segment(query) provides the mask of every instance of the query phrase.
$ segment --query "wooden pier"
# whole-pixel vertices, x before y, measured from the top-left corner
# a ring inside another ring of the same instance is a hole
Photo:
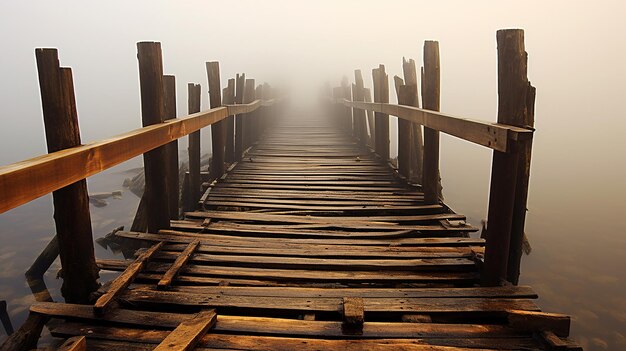
[[[439,54],[437,42],[426,42],[420,90],[417,85],[415,62],[404,61],[405,77],[395,79],[399,104],[389,104],[388,78],[382,65],[374,70],[374,103],[358,69],[352,88],[345,82],[322,97],[324,109],[304,117],[290,115],[287,99],[241,75],[221,90],[218,63],[207,63],[211,110],[200,112],[199,86],[189,85],[189,116],[166,119],[168,94],[163,77],[159,43],[139,43],[139,56],[144,128],[98,143],[65,147],[51,154],[0,169],[0,189],[6,192],[3,211],[54,190],[56,206],[58,190],[141,153],[146,159],[146,191],[132,230],[115,232],[116,239],[130,247],[139,248],[130,260],[96,260],[92,249],[73,254],[103,270],[122,272],[117,278],[86,294],[64,285],[65,303],[42,301],[31,306],[29,320],[0,349],[31,349],[45,323],[54,337],[65,339],[64,350],[580,350],[568,337],[570,317],[541,311],[534,300],[538,297],[530,286],[517,286],[532,140],[534,89],[527,80],[522,30],[498,31],[499,73],[499,123],[482,122],[445,115],[439,111]],[[438,147],[441,131],[494,150],[487,239],[480,238],[464,216],[449,209],[441,199]],[[210,173],[199,171],[199,134],[190,139],[190,170],[183,188],[183,216],[173,207],[179,195],[177,190],[172,201],[171,154],[164,146],[207,125],[212,125],[214,158]],[[389,114],[400,118],[398,165],[389,163]],[[68,261],[64,259],[64,239],[81,234],[58,235],[64,275]],[[36,181],[36,175],[63,169],[65,173]],[[419,109],[420,91],[425,109]],[[68,167],[76,162],[86,167]]]

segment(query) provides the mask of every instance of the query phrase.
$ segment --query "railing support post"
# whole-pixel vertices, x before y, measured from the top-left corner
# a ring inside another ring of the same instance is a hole
[[[63,274],[63,284],[61,290],[63,296],[68,303],[89,303],[89,295],[99,288],[98,280],[99,274],[95,259],[86,180],[84,179],[53,192],[54,212],[54,217],[59,247],[59,251]],[[81,145],[79,126],[75,100],[72,73],[70,68],[60,68],[57,49],[36,49],[36,54],[46,138],[48,152],[53,152]]]
[[[226,118],[226,125],[225,132],[226,130],[225,161],[231,165],[235,160],[235,140],[234,136],[235,130],[235,117],[232,115]],[[233,78],[228,80],[228,84],[226,88],[224,88],[224,99],[223,104],[234,104],[235,96],[235,79]],[[229,92],[228,100],[225,92]]]
[[[413,147],[412,142],[411,133],[412,123],[402,118],[398,118],[398,170],[400,174],[409,179],[411,171],[411,151]],[[399,85],[397,94],[398,96],[398,105],[417,106],[417,85]]]
[[[137,43],[140,83],[142,121],[143,127],[164,122],[165,112],[163,80],[163,71],[161,46],[159,42],[141,42]],[[165,145],[144,153],[145,190],[144,194],[146,206],[147,228],[149,232],[156,233],[160,230],[169,228],[170,222],[169,202],[162,198],[168,193],[166,180],[167,174],[167,151]]]
[[[517,142],[509,144],[507,152],[494,151],[493,155],[488,218],[488,230],[484,269],[482,277],[484,285],[499,285],[505,278],[517,282],[525,216],[530,160],[530,142],[520,144]],[[528,123],[532,123],[532,114],[531,110],[534,105],[534,89],[529,83],[527,77],[527,55],[524,48],[524,36],[522,30],[513,29],[497,31],[498,61],[498,123],[524,127]],[[510,250],[514,251],[512,256]]]
[[[174,140],[166,145],[168,158],[167,183],[170,219],[175,220],[179,219],[180,215],[179,210],[180,197],[179,192],[180,187],[179,178],[178,140]],[[163,78],[164,90],[165,112],[165,120],[175,119],[177,116],[176,101],[176,88],[175,77],[172,75],[165,75]]]
[[[438,204],[440,196],[439,177],[439,131],[424,127],[424,142],[423,177],[422,181],[425,204]],[[439,43],[436,41],[425,41],[423,58],[424,62],[424,66],[422,70],[422,97],[424,109],[436,111],[440,111],[440,74]]]
[[[368,144],[371,148],[375,149],[375,138],[376,140],[375,133],[376,133],[373,113],[369,110],[366,111],[367,117],[367,124],[369,129],[369,133]],[[363,93],[364,91],[364,101],[370,103],[372,102],[372,97],[371,90],[368,88],[364,88]]]
[[[241,160],[242,155],[245,148],[244,133],[245,135],[244,126],[244,121],[243,116],[244,115],[240,114],[235,117],[235,160]],[[242,104],[244,100],[245,78],[245,74],[236,74],[235,101],[236,104]]]
[[[375,151],[386,163],[390,157],[389,146],[390,148],[389,131],[389,115],[377,112],[375,114]],[[381,64],[378,69],[373,69],[372,71],[374,87],[374,102],[381,103],[389,103],[389,89],[388,76],[385,72],[385,67]]]
[[[423,161],[423,134],[421,125],[415,123],[411,123],[410,128],[410,137],[411,147],[409,148],[410,152],[410,172],[410,179],[422,185]],[[407,60],[403,58],[403,72],[405,84],[409,86],[411,85],[415,85],[415,91],[416,97],[414,107],[419,107],[419,96],[418,85],[415,60],[411,59]]]
[[[359,141],[364,145],[366,145],[368,140],[367,140],[366,111],[362,109],[354,108],[353,111],[353,117],[355,126],[356,136]],[[364,84],[362,75],[361,70],[354,70],[355,78],[355,84],[353,87],[353,100],[362,102],[365,101],[364,94]]]
[[[225,141],[226,135],[225,130],[226,125],[224,120],[211,124],[212,148],[212,160],[210,168],[210,173],[211,179],[216,179],[222,176],[224,172]],[[214,61],[212,62],[207,62],[206,67],[208,78],[210,108],[215,108],[221,106],[221,92],[220,81],[219,62]]]
[[[254,112],[249,112],[251,113],[247,113],[243,116],[244,132],[244,138],[245,142],[244,147],[244,151],[254,143],[254,123],[253,119],[255,118]],[[253,102],[255,99],[255,79],[245,79],[245,84],[243,98],[243,103],[246,104]]]
[[[189,180],[188,184],[189,188],[188,193],[189,197],[184,200],[184,211],[191,211],[196,208],[201,190],[201,171],[200,164],[201,154],[200,147],[201,141],[200,130],[189,134],[188,141],[189,173]],[[188,83],[188,113],[191,114],[200,112],[201,108],[201,84]]]

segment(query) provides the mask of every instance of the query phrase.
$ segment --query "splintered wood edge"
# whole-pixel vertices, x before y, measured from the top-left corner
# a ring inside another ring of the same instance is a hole
[[[76,336],[68,339],[56,350],[59,351],[83,351],[87,350],[87,347],[86,340],[85,336]]]
[[[343,313],[343,320],[345,324],[356,326],[364,324],[364,305],[363,298],[359,297],[343,297],[342,301]]]

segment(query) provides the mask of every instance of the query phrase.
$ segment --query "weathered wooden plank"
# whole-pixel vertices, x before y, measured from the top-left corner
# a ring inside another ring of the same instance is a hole
[[[363,323],[365,318],[364,307],[364,303],[363,298],[359,297],[342,297],[342,311],[343,321],[347,326],[351,328],[356,327],[362,328]]]
[[[301,244],[320,244],[319,239],[264,238],[256,238],[252,237],[240,238],[232,236],[228,236],[211,234],[199,234],[186,232],[170,231],[163,231],[159,234],[119,231],[115,235],[122,237],[154,241],[164,241],[182,243],[189,243],[196,239],[200,239],[201,244],[207,244],[225,246],[262,247],[273,247],[278,248]],[[343,239],[325,239],[323,244],[343,246],[399,246],[408,247],[413,246],[417,247],[424,246],[459,246],[480,245],[484,245],[484,240],[479,238],[453,237],[455,238],[406,238],[382,240],[375,240],[359,239],[355,240]]]
[[[191,256],[198,246],[200,242],[199,240],[194,240],[184,249],[182,253],[178,254],[174,262],[165,274],[162,279],[158,282],[157,287],[160,289],[165,289],[170,286],[174,278],[179,272],[182,267],[187,263]]]
[[[177,139],[210,125],[225,118],[230,115],[227,107],[219,107],[132,131],[107,139],[51,153],[5,166],[0,167],[0,190],[4,195],[3,200],[0,204],[0,214],[4,212],[80,180],[91,176],[116,165],[168,143],[173,139]]]
[[[560,337],[565,337],[569,336],[570,326],[570,317],[566,315],[560,314],[540,312],[524,311],[508,311],[508,321],[510,326],[517,329],[531,331],[544,330],[548,330],[554,333]]]
[[[192,318],[184,321],[180,324],[168,335],[164,339],[154,350],[157,351],[163,351],[167,350],[180,351],[192,350],[208,330],[215,325],[217,317],[215,311],[211,310],[209,311],[202,311]]]
[[[144,252],[124,270],[125,271],[112,282],[108,290],[104,295],[100,296],[93,306],[94,311],[97,313],[104,313],[114,298],[122,292],[122,290],[126,288],[145,266],[147,262],[156,251],[160,249],[164,242],[159,242]]]

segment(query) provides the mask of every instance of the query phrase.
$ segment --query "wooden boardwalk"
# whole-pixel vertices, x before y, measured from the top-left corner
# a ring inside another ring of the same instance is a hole
[[[99,260],[100,269],[125,271],[121,276],[101,289],[95,306],[57,303],[36,303],[31,310],[54,318],[49,326],[54,337],[87,336],[87,350],[144,350],[193,348],[200,350],[446,350],[491,349],[521,350],[577,348],[565,338],[569,332],[569,317],[539,312],[532,288],[520,286],[481,287],[479,283],[484,241],[469,233],[478,231],[444,205],[424,205],[421,189],[404,181],[396,172],[371,151],[323,120],[309,120],[273,127],[223,177],[209,186],[197,211],[186,213],[184,220],[172,221],[171,229],[153,233],[118,232],[117,236],[144,244],[135,261]]]

